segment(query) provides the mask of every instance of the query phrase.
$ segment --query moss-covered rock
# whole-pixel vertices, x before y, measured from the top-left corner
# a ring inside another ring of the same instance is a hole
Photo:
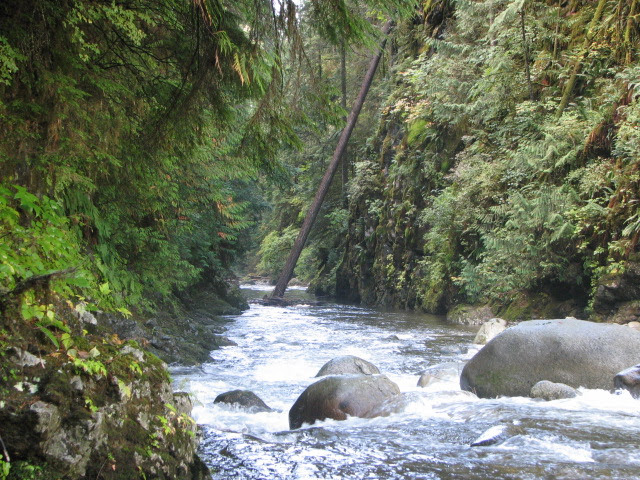
[[[50,480],[88,478],[115,479],[151,478],[162,479],[203,479],[209,476],[197,457],[196,425],[189,415],[191,406],[187,396],[173,394],[166,364],[153,354],[143,349],[135,342],[121,340],[117,335],[83,334],[85,325],[68,302],[55,300],[50,315],[59,322],[46,327],[48,334],[43,334],[44,324],[22,318],[15,304],[5,306],[0,333],[0,371],[3,380],[0,385],[0,421],[3,441],[11,458],[11,472],[8,479],[41,478]]]

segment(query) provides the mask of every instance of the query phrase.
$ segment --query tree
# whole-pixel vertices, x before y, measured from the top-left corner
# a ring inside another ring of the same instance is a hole
[[[278,298],[283,297],[296,265],[324,199],[348,142],[365,100],[382,55],[387,36],[393,24],[389,21],[384,25],[382,32],[385,37],[378,51],[373,57],[370,62],[369,68],[363,80],[362,86],[349,115],[346,126],[341,135],[330,163],[322,179],[317,192],[307,214],[281,274],[272,293],[272,298]]]

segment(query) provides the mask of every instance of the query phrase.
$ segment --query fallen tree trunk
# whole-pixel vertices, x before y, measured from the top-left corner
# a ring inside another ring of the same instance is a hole
[[[350,113],[335,150],[331,161],[320,183],[319,187],[288,257],[282,272],[279,277],[271,297],[276,298],[283,297],[300,255],[326,195],[355,125],[381,58],[386,40],[386,36],[392,28],[392,22],[388,21],[384,26],[382,31],[385,36],[378,51],[371,60],[360,90]]]

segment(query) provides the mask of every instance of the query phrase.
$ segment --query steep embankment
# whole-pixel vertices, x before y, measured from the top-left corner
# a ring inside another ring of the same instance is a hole
[[[640,118],[637,51],[638,26],[629,2],[573,2],[556,6],[543,2],[456,2],[442,1],[425,2],[424,23],[411,27],[409,46],[394,58],[392,90],[381,114],[379,129],[363,159],[356,166],[356,175],[351,185],[349,230],[344,257],[336,278],[337,296],[362,302],[443,313],[463,304],[490,305],[486,315],[499,313],[508,319],[591,314],[602,320],[630,321],[639,317],[638,294],[631,288],[636,269],[634,261],[640,230],[636,206],[640,185],[637,174]]]
[[[124,341],[107,329],[79,304],[73,304],[50,292],[44,284],[37,285],[26,293],[29,301],[21,304],[15,296],[4,296],[0,333],[0,370],[3,380],[0,390],[0,430],[4,450],[0,478],[19,479],[61,479],[92,478],[115,479],[149,478],[168,479],[209,479],[208,470],[196,455],[196,425],[190,417],[191,402],[187,394],[173,394],[166,364],[134,341]],[[32,318],[27,309],[32,309],[35,314]]]

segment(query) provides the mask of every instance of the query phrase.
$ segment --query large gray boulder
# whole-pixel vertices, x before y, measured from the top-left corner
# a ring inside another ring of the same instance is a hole
[[[336,357],[324,364],[316,375],[318,377],[329,375],[362,374],[370,375],[380,373],[379,369],[373,364],[365,360],[355,356],[349,355]]]
[[[619,325],[595,323],[568,318],[560,320],[542,320],[528,321],[508,329],[485,345],[464,367],[460,380],[461,389],[473,392],[480,397],[489,398],[501,396],[528,396],[534,384],[542,380],[565,384],[575,388],[609,389],[613,387],[613,378],[616,373],[639,362],[640,356],[640,333]]]
[[[336,375],[334,376],[327,376],[306,388],[293,405],[289,413],[289,423],[291,429],[300,428],[304,423],[312,424],[317,420],[331,419],[344,420],[349,416],[368,418],[375,416],[372,412],[386,400],[400,394],[398,386],[384,375]]]

